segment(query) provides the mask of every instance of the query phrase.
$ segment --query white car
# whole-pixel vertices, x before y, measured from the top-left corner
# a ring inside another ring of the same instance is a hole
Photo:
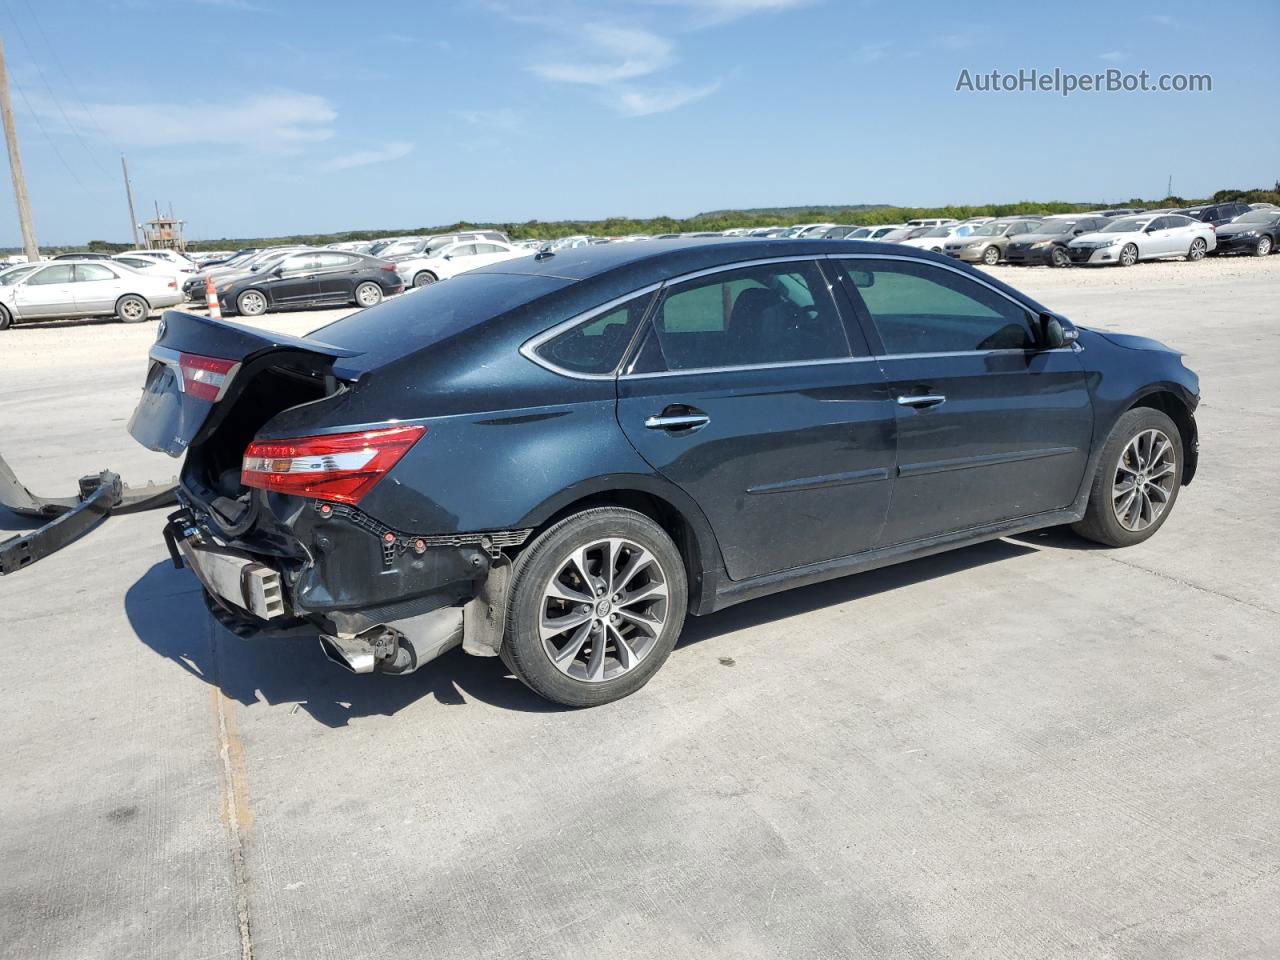
[[[922,226],[937,227],[958,222],[953,218],[918,218],[907,221],[906,226],[913,227],[918,227]]]
[[[15,268],[0,277],[0,330],[6,329],[16,322],[90,316],[116,316],[128,323],[145,321],[154,309],[177,305],[183,298],[173,277],[134,271],[119,263],[99,260],[73,261],[64,260],[42,265],[31,265],[32,269]]]
[[[903,245],[941,253],[947,240],[968,237],[981,225],[948,223],[934,227],[923,234],[914,238],[899,241]]]
[[[421,287],[466,271],[491,264],[528,255],[528,251],[506,243],[490,240],[456,242],[425,256],[403,259],[395,262],[396,270],[406,287]]]
[[[177,281],[181,285],[190,275],[183,272],[168,260],[148,257],[143,257],[120,254],[112,257],[110,261],[120,263],[135,271],[157,275],[164,275]]]
[[[1179,214],[1145,215],[1116,218],[1099,231],[1082,235],[1070,241],[1066,247],[1072,263],[1093,265],[1114,264],[1129,267],[1140,260],[1180,257],[1196,262],[1217,247],[1216,233],[1212,225]]]
[[[905,224],[881,224],[861,227],[848,234],[844,239],[875,241],[880,239],[892,231],[902,229]]]
[[[184,255],[168,249],[152,249],[148,250],[137,250],[125,251],[123,255],[145,257],[165,261],[171,264],[181,272],[186,273],[194,273],[198,269],[195,263]]]

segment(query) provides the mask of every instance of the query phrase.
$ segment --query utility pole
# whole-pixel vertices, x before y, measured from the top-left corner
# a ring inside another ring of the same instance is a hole
[[[33,227],[10,98],[7,70],[4,57],[3,43],[0,39],[0,112],[7,146],[19,222],[22,235],[25,254],[29,262],[38,262],[39,252]]]
[[[1168,178],[1166,197],[1170,197],[1173,196],[1172,189],[1172,178],[1171,173]]]
[[[121,161],[128,204],[132,237],[133,245],[134,250],[138,248],[137,220],[135,214],[130,182],[125,158],[122,154]]]

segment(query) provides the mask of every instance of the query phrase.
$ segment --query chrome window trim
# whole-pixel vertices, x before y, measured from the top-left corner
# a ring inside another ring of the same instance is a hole
[[[619,373],[632,351],[629,347],[612,373],[588,374],[565,369],[537,355],[537,349],[560,334],[612,310],[634,298],[702,277],[743,268],[778,263],[829,260],[890,260],[929,265],[955,273],[988,289],[1031,314],[1031,310],[1025,303],[979,278],[948,264],[917,257],[891,254],[855,253],[829,253],[763,258],[718,265],[678,276],[644,286],[563,321],[524,342],[518,350],[526,359],[556,374],[578,380],[631,380],[678,376],[690,376],[740,371],[748,371],[907,359],[931,359],[935,358],[1066,352],[1073,350],[1072,345],[1046,350],[1009,348],[980,351],[955,351],[855,356],[758,364],[697,368],[640,373]]]
[[[525,341],[519,348],[520,354],[534,363],[556,374],[580,380],[616,380],[620,369],[630,353],[630,344],[617,365],[609,373],[591,374],[564,368],[537,354],[539,348],[556,337],[605,313],[609,312],[638,297],[653,293],[664,285],[661,281],[639,288],[563,321]]]

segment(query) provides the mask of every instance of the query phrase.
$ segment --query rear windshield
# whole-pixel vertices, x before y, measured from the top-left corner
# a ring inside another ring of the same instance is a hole
[[[308,336],[335,346],[360,351],[365,355],[343,365],[371,369],[451,337],[573,282],[562,278],[534,275],[464,273],[453,278],[417,289],[372,308],[359,311],[314,331]]]

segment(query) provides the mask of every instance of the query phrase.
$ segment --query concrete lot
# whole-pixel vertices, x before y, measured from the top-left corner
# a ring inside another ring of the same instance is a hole
[[[993,543],[740,606],[690,623],[680,647],[646,690],[618,704],[576,713],[541,702],[492,662],[454,653],[410,678],[352,677],[327,664],[313,643],[243,643],[207,620],[190,573],[169,569],[156,513],[113,519],[88,538],[0,584],[0,957],[63,958],[783,957],[1150,958],[1154,960],[1280,957],[1280,605],[1276,589],[1280,412],[1280,257],[1091,271],[998,268],[995,272],[1081,323],[1151,335],[1184,349],[1203,380],[1201,472],[1158,537],[1131,551],[1097,550],[1057,531]],[[170,475],[174,463],[138,448],[125,432],[154,328],[89,323],[20,327],[0,335],[0,449],[33,490],[64,494],[77,476],[109,466],[135,479]],[[265,317],[265,326],[300,333],[320,322],[319,314]],[[0,512],[0,530],[24,529],[24,520]]]

